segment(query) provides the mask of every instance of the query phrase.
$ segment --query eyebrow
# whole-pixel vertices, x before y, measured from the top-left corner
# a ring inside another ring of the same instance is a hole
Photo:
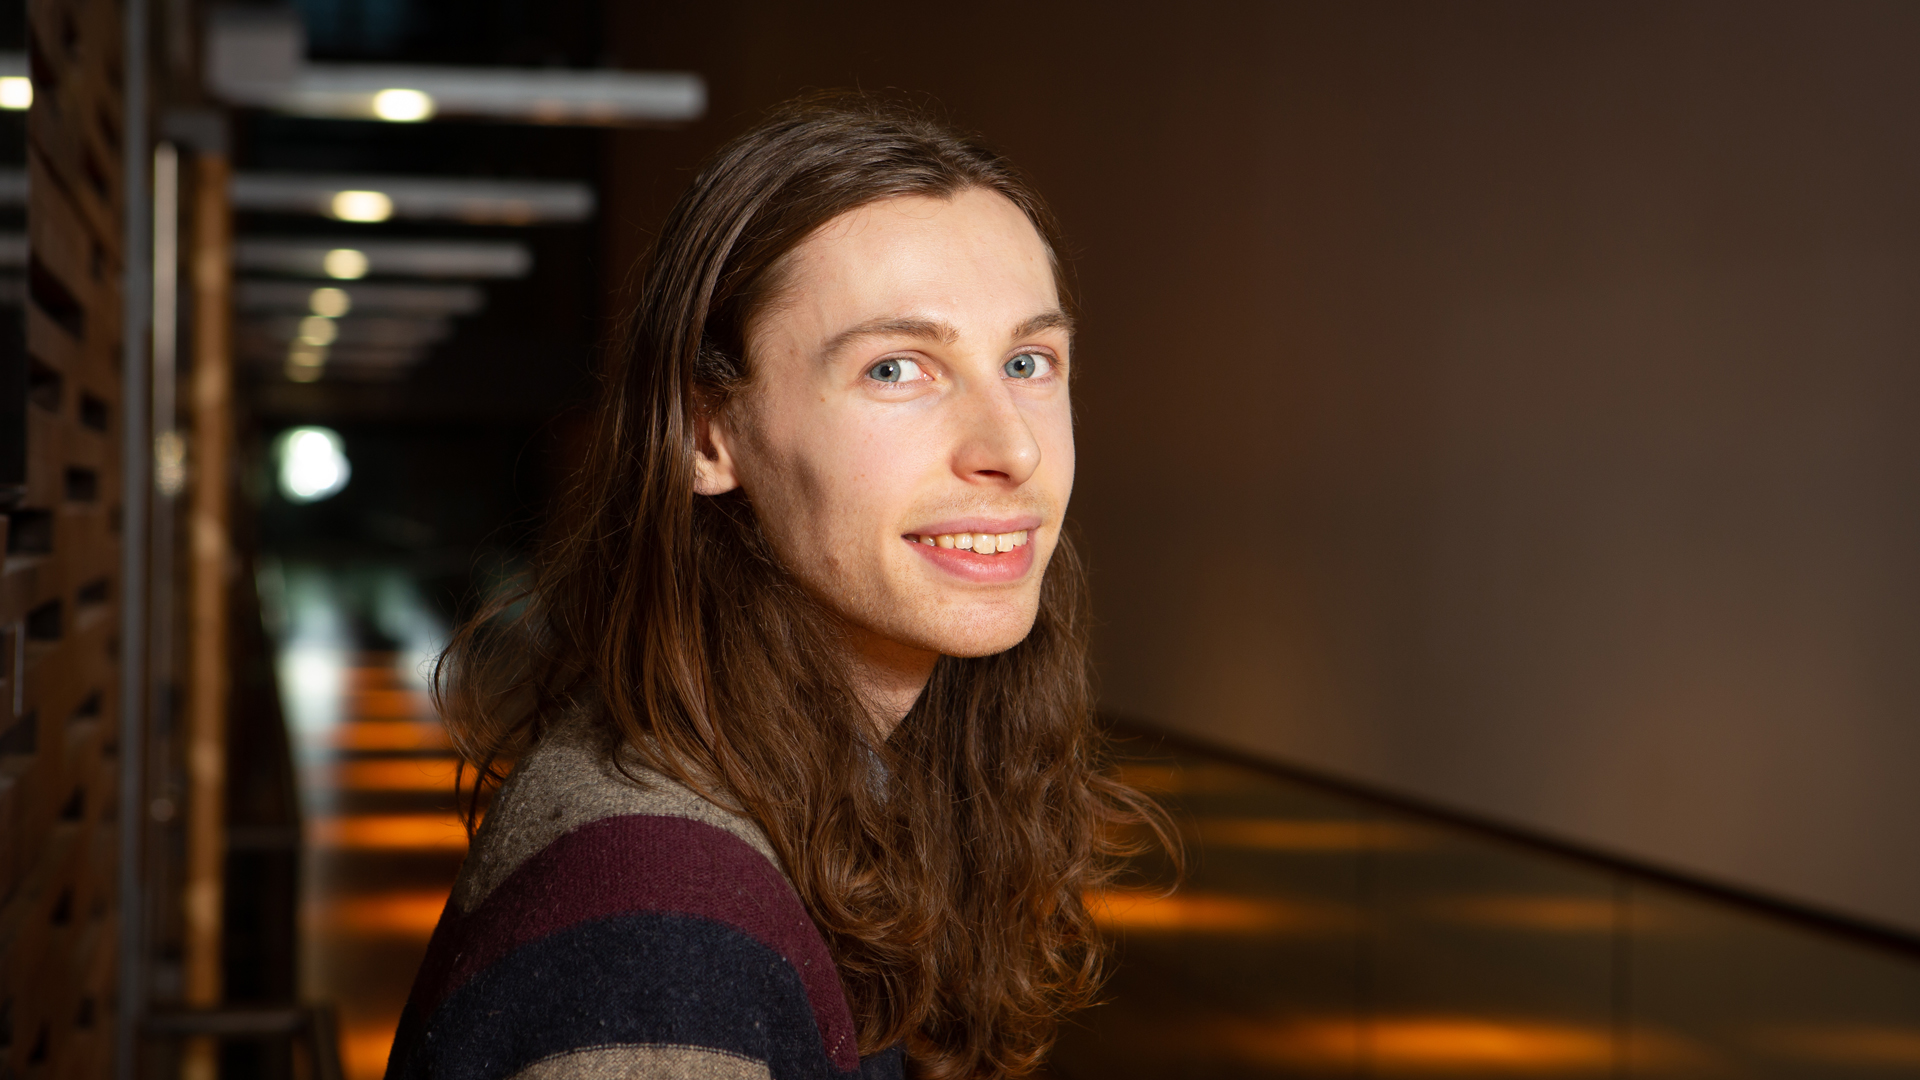
[[[936,319],[905,317],[885,317],[858,324],[841,331],[828,340],[822,352],[829,361],[855,341],[870,337],[904,337],[950,344],[960,340],[960,332],[952,324]],[[1071,336],[1073,329],[1072,317],[1058,308],[1031,317],[1016,327],[1012,337],[1023,338],[1046,330],[1063,329]]]
[[[950,324],[939,320],[919,318],[880,318],[859,324],[837,333],[826,344],[823,354],[830,359],[836,356],[851,343],[862,338],[881,336],[912,338],[950,344],[960,339],[958,330]]]
[[[1070,339],[1075,329],[1073,319],[1065,310],[1056,308],[1028,319],[1015,330],[1014,337],[1023,338],[1048,330],[1063,330]]]

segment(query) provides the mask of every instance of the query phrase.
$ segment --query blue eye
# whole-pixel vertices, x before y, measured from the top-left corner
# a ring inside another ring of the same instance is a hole
[[[1044,354],[1034,353],[1022,353],[1009,360],[1002,368],[1009,377],[1020,379],[1032,378],[1044,374],[1051,369],[1051,362]]]
[[[867,372],[868,377],[877,381],[887,383],[896,383],[912,380],[921,377],[921,369],[915,361],[905,358],[890,358],[874,364]]]

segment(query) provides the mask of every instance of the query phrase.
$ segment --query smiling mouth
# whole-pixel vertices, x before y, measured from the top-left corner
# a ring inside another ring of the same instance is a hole
[[[979,555],[988,555],[1009,552],[1028,543],[1029,537],[1028,529],[1014,532],[996,534],[990,533],[958,533],[935,535],[906,534],[905,538],[911,543],[949,549],[967,550]]]

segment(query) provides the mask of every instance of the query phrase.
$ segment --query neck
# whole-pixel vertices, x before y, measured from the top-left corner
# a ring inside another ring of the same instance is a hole
[[[862,697],[872,715],[882,741],[886,740],[912,707],[928,683],[940,654],[884,639],[863,630],[855,630],[852,673],[856,690]]]

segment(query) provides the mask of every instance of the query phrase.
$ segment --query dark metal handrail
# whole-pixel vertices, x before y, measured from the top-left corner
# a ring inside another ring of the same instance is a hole
[[[206,1037],[220,1039],[261,1039],[286,1038],[298,1041],[307,1047],[312,1080],[343,1080],[336,1017],[330,1004],[299,1006],[238,1006],[195,1009],[173,1009],[149,1013],[141,1023],[141,1033],[151,1038]]]
[[[1839,913],[1590,846],[1299,765],[1288,764],[1125,717],[1102,714],[1100,721],[1118,741],[1153,744],[1230,764],[1419,818],[1505,841],[1515,845],[1704,897],[1822,932],[1899,953],[1920,957],[1920,937],[1906,930]]]

